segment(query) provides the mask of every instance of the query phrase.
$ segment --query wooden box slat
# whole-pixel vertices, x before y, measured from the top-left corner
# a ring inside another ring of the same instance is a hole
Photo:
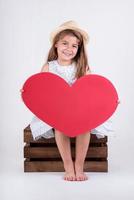
[[[53,147],[53,145],[50,149],[50,147],[30,147],[30,145],[25,145],[24,148],[24,158],[59,158],[61,157],[57,147]],[[89,147],[87,153],[86,157],[89,158],[106,158],[107,156],[107,144],[106,146],[100,147]],[[75,147],[73,147],[71,148],[72,154],[73,158],[75,155]]]
[[[24,158],[26,158],[24,161],[24,172],[60,172],[64,171],[63,162],[59,153],[55,139],[55,137],[49,139],[41,138],[37,140],[34,140],[31,132],[29,124],[24,130],[24,141],[25,145],[24,148]],[[98,139],[95,134],[91,134],[90,144],[87,153],[84,166],[84,171],[89,172],[108,172],[108,163],[107,159],[108,155],[108,150],[107,143],[108,139],[106,135],[104,138],[102,138]],[[75,159],[75,138],[71,138],[71,149],[73,160]]]
[[[24,171],[27,172],[62,172],[64,171],[63,162],[61,161],[29,161],[27,158],[24,162]],[[87,172],[107,172],[108,170],[108,165],[107,160],[105,161],[85,161],[84,167],[84,171]]]

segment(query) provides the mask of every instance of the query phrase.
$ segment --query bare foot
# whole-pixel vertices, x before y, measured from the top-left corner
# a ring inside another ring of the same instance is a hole
[[[75,181],[76,179],[74,168],[74,166],[73,162],[70,162],[65,164],[64,162],[65,173],[64,178],[64,180],[71,181]]]
[[[88,179],[87,175],[83,172],[76,172],[76,180],[79,181],[83,181],[88,180]]]
[[[88,180],[88,176],[83,172],[83,164],[79,164],[75,162],[75,168],[76,180],[79,181],[83,181]]]

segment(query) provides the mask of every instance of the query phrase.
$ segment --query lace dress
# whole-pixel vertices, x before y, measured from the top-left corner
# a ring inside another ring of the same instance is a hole
[[[72,85],[76,80],[75,76],[76,68],[74,63],[70,65],[66,66],[62,66],[58,64],[57,60],[53,60],[53,61],[48,62],[49,66],[49,72],[53,73],[59,76],[65,80],[70,85]],[[40,138],[40,137],[49,138],[54,137],[54,128],[49,125],[43,121],[41,120],[36,116],[34,116],[30,124],[31,131],[34,139],[36,140]],[[93,128],[90,132],[93,134],[97,134],[95,135],[99,138],[105,137],[103,136],[108,135],[113,131],[112,126],[112,121],[109,119],[102,124],[94,129]]]

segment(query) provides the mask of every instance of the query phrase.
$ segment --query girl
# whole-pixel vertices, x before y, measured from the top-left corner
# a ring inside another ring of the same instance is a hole
[[[42,68],[41,72],[50,72],[55,74],[61,77],[71,85],[80,77],[90,73],[90,69],[88,63],[87,54],[86,56],[85,46],[88,42],[89,37],[87,33],[83,30],[73,21],[68,21],[60,26],[51,34],[51,38],[52,46],[49,52],[46,64]],[[37,139],[41,137],[50,138],[55,136],[55,139],[60,153],[63,161],[65,172],[64,179],[70,181],[83,181],[88,179],[87,175],[83,172],[84,163],[89,144],[90,141],[90,130],[84,134],[76,136],[76,151],[75,162],[73,162],[71,155],[70,138],[59,131],[55,129],[39,119],[35,116],[30,124],[30,126],[34,139]],[[110,125],[110,121],[107,121],[95,129],[91,131],[92,134],[97,134],[97,137],[101,137],[111,130]]]

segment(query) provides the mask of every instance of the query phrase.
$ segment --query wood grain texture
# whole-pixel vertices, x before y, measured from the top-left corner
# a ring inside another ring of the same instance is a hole
[[[30,161],[26,159],[24,162],[24,172],[62,172],[64,171],[63,162],[61,161]],[[85,161],[84,167],[84,171],[87,172],[108,172],[108,162],[106,161]]]
[[[32,135],[29,124],[23,131],[24,143],[24,151],[23,149],[25,161],[24,162],[24,172],[63,172],[64,170],[63,163],[56,143],[55,138],[53,138],[47,139],[43,138],[36,140],[33,139]],[[95,135],[91,134],[90,144],[87,153],[84,166],[84,171],[87,172],[108,172],[108,147],[107,145],[108,139],[106,135],[104,138],[98,139]],[[71,138],[71,151],[73,160],[75,160],[75,138]]]

